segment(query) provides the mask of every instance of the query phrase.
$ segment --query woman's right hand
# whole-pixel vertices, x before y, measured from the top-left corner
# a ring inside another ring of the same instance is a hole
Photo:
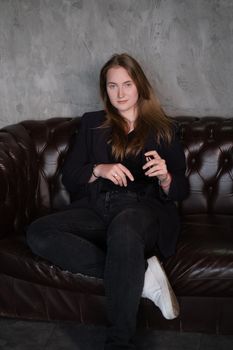
[[[115,163],[113,164],[99,164],[95,166],[94,171],[94,172],[97,177],[101,177],[107,179],[111,181],[116,185],[123,186],[127,187],[127,177],[130,181],[134,181],[134,178],[130,171],[123,165],[120,163]]]

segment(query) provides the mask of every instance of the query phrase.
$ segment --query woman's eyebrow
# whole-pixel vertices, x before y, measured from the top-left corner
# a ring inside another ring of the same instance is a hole
[[[130,83],[133,81],[131,80],[126,80],[128,81],[124,81],[122,84]],[[116,82],[108,81],[107,84],[118,84]]]

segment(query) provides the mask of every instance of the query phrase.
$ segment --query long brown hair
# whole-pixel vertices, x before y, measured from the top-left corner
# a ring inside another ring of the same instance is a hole
[[[159,144],[163,139],[168,145],[171,141],[172,137],[172,120],[166,116],[163,111],[146,76],[138,62],[134,58],[124,52],[123,54],[115,54],[105,63],[100,72],[100,93],[107,113],[105,123],[100,127],[112,127],[112,132],[110,141],[112,148],[112,153],[116,159],[122,160],[124,156],[129,154],[136,155],[142,150],[149,132],[153,131],[156,140]],[[139,97],[137,102],[138,116],[134,128],[135,136],[129,144],[127,142],[127,133],[126,131],[128,128],[126,120],[120,115],[115,107],[110,102],[107,91],[107,74],[109,69],[115,67],[119,67],[119,66],[124,68],[136,85]]]

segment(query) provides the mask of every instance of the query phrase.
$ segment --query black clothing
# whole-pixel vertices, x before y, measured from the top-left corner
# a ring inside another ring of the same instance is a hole
[[[62,181],[69,192],[74,206],[91,206],[95,203],[99,193],[113,190],[116,186],[118,191],[120,190],[119,186],[114,185],[111,181],[101,178],[94,182],[88,183],[91,176],[94,164],[104,163],[108,164],[113,162],[112,156],[109,150],[108,140],[111,133],[110,128],[99,128],[105,120],[105,111],[85,113],[81,121],[81,127],[75,137],[73,144],[64,164]],[[179,231],[179,220],[176,206],[173,201],[179,201],[184,199],[188,193],[188,184],[185,175],[185,159],[183,150],[178,140],[175,130],[172,143],[168,146],[162,142],[158,146],[152,133],[149,135],[143,150],[140,154],[141,159],[140,164],[143,164],[142,155],[149,150],[156,150],[160,156],[166,161],[167,169],[172,176],[172,180],[168,195],[165,195],[161,189],[156,179],[143,179],[142,174],[138,181],[128,182],[127,190],[133,191],[137,191],[137,187],[145,193],[156,201],[160,211],[160,229],[158,246],[161,252],[165,257],[172,255],[175,251],[176,242]],[[132,165],[132,159],[130,161]]]
[[[34,253],[47,259],[65,270],[104,279],[109,323],[107,342],[105,349],[135,349],[131,341],[135,333],[136,323],[136,316],[143,287],[145,270],[145,258],[152,255],[157,242],[157,235],[155,230],[158,218],[154,208],[149,208],[144,202],[144,198],[134,193],[109,193],[99,195],[96,205],[97,214],[94,210],[87,208],[75,208],[41,218],[32,223],[27,233],[28,243]]]
[[[38,219],[30,225],[27,234],[28,243],[34,253],[45,258],[64,269],[76,273],[81,273],[104,279],[109,326],[107,332],[105,350],[128,349],[135,349],[132,339],[136,329],[136,316],[143,287],[147,258],[155,254],[159,250],[165,257],[174,253],[179,229],[179,220],[176,206],[173,201],[183,200],[187,193],[187,181],[185,177],[185,160],[183,152],[175,134],[173,141],[169,147],[162,143],[158,145],[155,141],[153,135],[149,135],[144,148],[137,157],[130,156],[125,158],[123,164],[134,174],[135,182],[128,181],[128,187],[115,186],[111,181],[100,178],[92,183],[88,183],[92,173],[93,165],[100,163],[114,163],[110,147],[107,142],[111,133],[110,129],[97,128],[105,121],[105,113],[101,111],[86,114],[82,117],[81,126],[77,133],[70,151],[65,161],[62,172],[62,179],[65,186],[70,193],[71,203],[64,211]],[[155,149],[166,162],[168,170],[173,176],[168,195],[165,195],[159,186],[157,179],[152,179],[145,176],[142,167],[145,162],[144,152]]]

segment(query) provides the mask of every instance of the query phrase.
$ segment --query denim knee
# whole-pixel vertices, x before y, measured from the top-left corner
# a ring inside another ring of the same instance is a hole
[[[155,246],[157,240],[158,230],[159,229],[156,214],[144,207],[129,207],[124,209],[114,217],[108,228],[107,239],[108,245],[113,239],[116,245],[118,241],[120,245],[127,243],[132,246],[140,242],[144,247],[146,251],[151,249],[151,247]]]
[[[137,239],[141,237],[141,232],[143,231],[143,227],[142,226],[139,222],[138,218],[141,213],[141,210],[136,209],[132,208],[126,208],[114,217],[112,221],[109,226],[108,233],[108,239],[114,235],[116,239],[123,240],[124,242],[126,233],[127,230],[127,236],[133,238],[133,239],[137,238]]]

